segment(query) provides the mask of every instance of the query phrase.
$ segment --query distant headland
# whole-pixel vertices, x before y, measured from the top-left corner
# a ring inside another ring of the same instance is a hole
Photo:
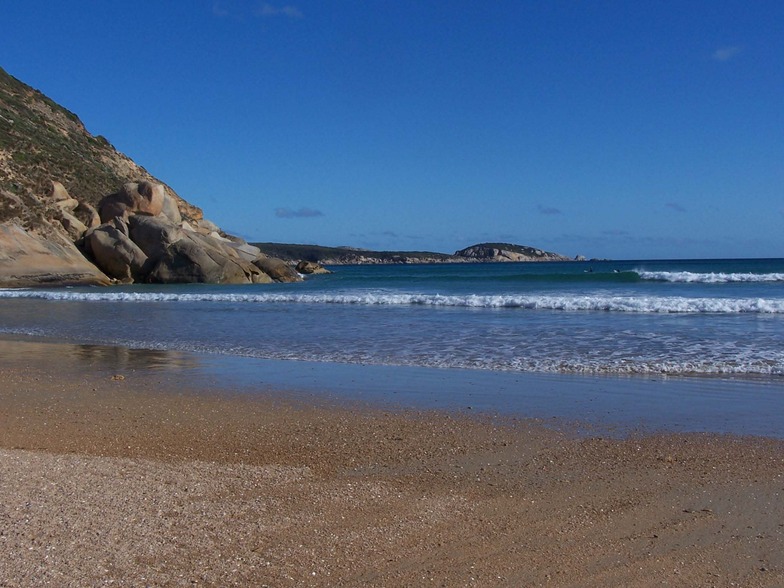
[[[459,250],[452,254],[423,251],[378,251],[348,247],[328,247],[316,245],[260,242],[251,244],[266,254],[290,262],[305,261],[322,265],[395,264],[464,263],[489,262],[529,262],[582,260],[582,257],[573,258],[532,247],[506,243],[481,243]]]

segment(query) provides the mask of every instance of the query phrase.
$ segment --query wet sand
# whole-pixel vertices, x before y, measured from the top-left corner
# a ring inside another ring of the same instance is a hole
[[[529,420],[429,411],[390,411],[278,394],[241,394],[128,366],[116,375],[104,368],[87,370],[55,356],[45,363],[20,356],[0,362],[0,586],[784,586],[784,444],[780,440],[697,434],[632,435],[623,439],[578,436]]]

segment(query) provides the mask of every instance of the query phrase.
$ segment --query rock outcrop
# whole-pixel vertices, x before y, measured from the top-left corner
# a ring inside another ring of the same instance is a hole
[[[86,259],[73,243],[62,237],[58,231],[50,225],[41,225],[42,234],[36,231],[29,231],[14,223],[0,223],[0,285],[4,287],[28,287],[58,285],[107,285],[111,283],[110,279]]]
[[[103,198],[99,204],[99,214],[102,222],[107,222],[116,217],[128,218],[130,214],[138,214],[156,216],[163,212],[165,196],[163,185],[146,181],[127,183],[117,192]]]
[[[320,265],[314,262],[302,260],[295,267],[296,271],[301,274],[307,275],[316,274],[326,274],[333,273],[328,270]]]
[[[130,283],[143,280],[146,274],[145,269],[148,259],[147,255],[129,238],[127,225],[118,217],[117,221],[104,224],[90,230],[84,238],[83,243],[83,248],[88,255],[104,273],[114,279],[124,283]]]
[[[147,182],[125,184],[121,190],[105,197],[98,206],[103,223],[85,231],[80,243],[85,254],[107,275],[120,283],[216,283],[245,284],[300,281],[301,277],[294,269],[282,261],[262,256],[258,249],[235,237],[228,238],[214,223],[204,219],[185,222],[171,205],[166,204],[166,196],[161,185]]]
[[[226,235],[217,225],[203,218],[185,220],[161,184],[144,181],[126,183],[120,190],[108,195],[98,203],[97,209],[72,197],[60,182],[52,182],[47,199],[49,220],[41,218],[39,231],[35,233],[15,223],[0,223],[0,286],[22,286],[42,284],[185,283],[251,284],[301,281],[302,277],[292,266],[280,260],[263,255],[258,248],[237,237]]]
[[[270,276],[274,281],[283,282],[291,282],[302,281],[301,277],[293,267],[284,261],[279,259],[266,256],[262,254],[260,257],[253,261],[253,264],[266,274]]]
[[[515,262],[550,261],[569,261],[571,258],[532,247],[503,243],[482,243],[455,252],[455,256],[475,261],[490,262]]]

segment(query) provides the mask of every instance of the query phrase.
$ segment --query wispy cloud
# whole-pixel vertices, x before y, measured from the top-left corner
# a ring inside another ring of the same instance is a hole
[[[540,214],[547,215],[559,215],[563,213],[560,209],[553,207],[545,206],[541,204],[537,204],[537,208]]]
[[[256,9],[255,14],[258,16],[268,18],[281,16],[296,19],[303,18],[303,14],[301,10],[295,6],[291,5],[287,5],[277,6],[264,2]]]
[[[325,216],[322,211],[305,207],[297,210],[293,210],[285,207],[275,208],[275,216],[279,218],[309,218]]]
[[[224,3],[219,0],[215,0],[213,3],[212,11],[215,16],[222,17],[226,17],[230,15],[230,13],[227,7]]]
[[[664,205],[668,208],[677,212],[686,212],[686,208],[683,207],[683,206],[676,202],[668,202]]]
[[[255,4],[250,0],[213,0],[212,9],[213,15],[219,18],[228,18],[241,21],[246,21],[248,17],[265,18],[269,18],[280,17],[292,19],[300,19],[304,17],[303,12],[297,7],[289,4],[277,6],[267,2],[255,2]]]
[[[712,57],[715,61],[725,62],[733,58],[742,51],[740,46],[725,46],[717,49],[713,52]]]
[[[602,231],[601,235],[612,236],[625,236],[629,235],[629,232],[625,230],[613,229],[609,230],[606,230]]]

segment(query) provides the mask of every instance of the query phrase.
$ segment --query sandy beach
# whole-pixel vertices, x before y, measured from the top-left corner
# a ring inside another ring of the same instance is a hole
[[[271,395],[234,394],[139,371],[74,373],[55,361],[45,367],[19,357],[0,366],[0,587],[51,586],[782,586],[784,577],[784,444],[778,440],[697,434],[634,436],[624,438],[578,437],[535,421],[440,412],[388,411]]]

